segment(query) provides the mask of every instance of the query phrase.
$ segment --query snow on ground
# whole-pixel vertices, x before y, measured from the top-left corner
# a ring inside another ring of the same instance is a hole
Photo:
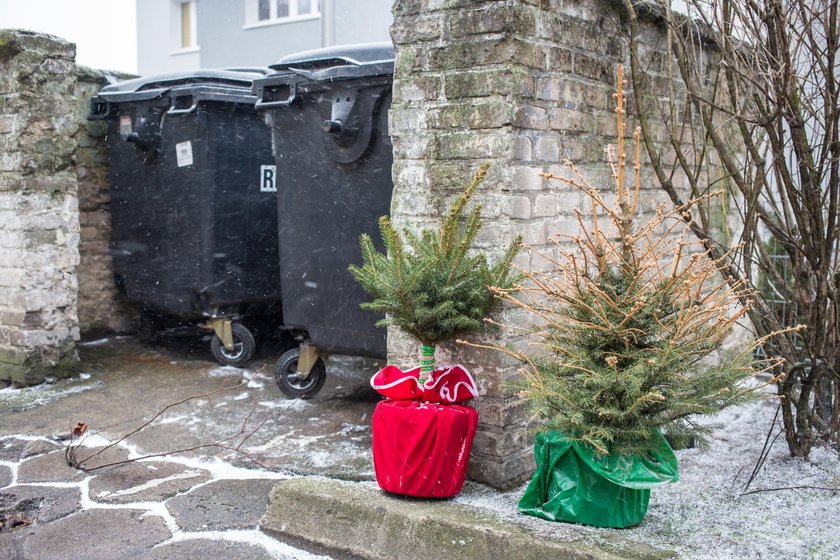
[[[14,385],[0,389],[0,398],[2,398],[2,405],[5,410],[15,410],[19,411],[31,409],[40,406],[69,395],[89,391],[102,385],[101,381],[89,382],[91,374],[81,373],[78,377],[64,380],[58,383],[45,383],[33,386],[18,387]]]
[[[776,401],[766,400],[725,411],[712,420],[721,426],[708,447],[677,451],[680,467],[680,482],[652,490],[648,515],[639,527],[617,531],[621,537],[679,551],[679,558],[689,560],[814,559],[840,559],[840,492],[819,490],[814,487],[840,488],[840,459],[836,450],[815,447],[809,461],[790,458],[783,435],[776,440],[765,463],[750,486],[750,490],[769,490],[743,495],[744,487],[759,457],[777,407]],[[550,522],[519,514],[515,506],[525,487],[506,493],[500,493],[478,484],[468,483],[456,501],[490,510],[512,523],[518,523],[563,540],[576,540],[580,537],[616,534],[610,530]],[[13,408],[26,408],[50,401],[65,394],[95,388],[98,384],[89,380],[84,385],[72,382],[56,386],[45,385],[34,388],[0,390],[3,401]],[[210,470],[213,480],[236,478],[285,478],[289,476],[259,469],[241,469],[216,458],[209,461],[174,456],[164,459],[186,466]],[[313,437],[293,431],[254,449],[270,450],[281,439],[289,439],[310,454],[312,463],[323,465],[348,458],[350,441],[335,447],[331,453],[315,453],[309,445]],[[343,423],[339,434],[351,440],[369,429],[367,424]],[[310,401],[294,400],[272,404],[284,412],[314,406]],[[253,375],[233,368],[214,368],[210,376],[238,376],[244,380]],[[263,537],[255,531],[229,536],[235,539],[256,539],[264,546]],[[93,446],[104,445],[105,439],[93,434],[82,444]],[[175,532],[173,540],[195,539],[199,535]],[[140,450],[122,442],[132,458],[140,456]],[[790,486],[809,486],[813,489],[771,490]],[[156,505],[145,504],[151,515],[160,515]],[[12,468],[13,484],[17,482],[14,465],[0,462]],[[106,507],[91,500],[86,507]],[[240,392],[233,399],[247,398],[247,392]],[[778,425],[772,435],[780,433]],[[187,419],[172,417],[182,422]]]
[[[741,495],[758,459],[777,407],[776,401],[765,400],[725,411],[712,420],[722,426],[706,449],[697,448],[676,451],[680,467],[680,481],[652,490],[648,515],[638,527],[620,530],[622,537],[677,551],[682,559],[700,560],[803,559],[823,560],[840,559],[840,492],[809,489],[768,491]],[[776,440],[765,463],[750,486],[750,491],[796,486],[840,488],[840,459],[836,450],[814,448],[809,461],[790,458],[783,435]],[[554,523],[516,513],[516,503],[524,491],[524,486],[512,492],[500,493],[488,489],[471,487],[457,501],[492,510],[506,518],[563,539],[569,538],[569,525]],[[575,530],[594,535],[610,530],[573,526]]]
[[[758,460],[777,406],[775,401],[762,401],[723,412],[714,420],[724,426],[717,434],[708,449],[689,449],[678,452],[681,480],[675,484],[653,490],[648,517],[642,525],[629,532],[649,542],[669,545],[685,551],[688,558],[746,559],[785,558],[840,559],[840,492],[810,489],[772,490],[795,486],[840,488],[840,461],[836,450],[815,448],[809,461],[790,457],[783,434],[775,441],[765,462],[748,491],[769,490],[745,495],[744,488]],[[773,434],[780,433],[780,425]]]

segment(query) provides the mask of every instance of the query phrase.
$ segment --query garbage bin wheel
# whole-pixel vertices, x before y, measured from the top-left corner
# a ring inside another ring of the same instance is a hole
[[[211,342],[211,350],[216,361],[223,365],[237,367],[242,367],[250,361],[254,354],[256,344],[253,335],[247,328],[242,325],[237,323],[231,324],[234,346],[234,350],[227,350],[219,337],[214,335]]]
[[[320,358],[317,359],[307,379],[299,379],[297,366],[299,355],[299,348],[294,348],[281,355],[275,368],[275,380],[280,390],[288,397],[293,398],[307,399],[312,397],[320,391],[326,378],[326,369],[324,361]]]
[[[160,330],[155,317],[150,311],[142,310],[137,320],[136,327],[136,335],[139,341],[145,344],[156,344],[159,340]]]

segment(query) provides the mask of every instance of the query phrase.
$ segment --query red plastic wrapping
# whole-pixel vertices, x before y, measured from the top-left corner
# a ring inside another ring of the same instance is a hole
[[[408,496],[433,498],[446,498],[454,496],[459,492],[465,480],[471,447],[478,421],[478,413],[468,406],[448,404],[444,405],[406,400],[384,400],[377,405],[372,420],[374,465],[378,484],[385,491]]]

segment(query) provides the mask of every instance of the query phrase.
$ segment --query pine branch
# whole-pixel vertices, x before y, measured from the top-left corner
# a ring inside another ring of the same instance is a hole
[[[363,303],[361,307],[388,314],[378,324],[398,327],[425,344],[435,344],[484,329],[489,325],[482,320],[500,306],[501,300],[495,297],[492,286],[507,291],[513,291],[520,276],[511,273],[513,261],[521,243],[518,238],[507,248],[501,260],[492,266],[488,265],[486,255],[481,252],[473,253],[476,237],[481,227],[480,206],[472,209],[465,221],[463,214],[475,190],[487,176],[488,165],[484,164],[477,171],[462,194],[456,199],[437,230],[425,230],[418,233],[403,229],[402,234],[392,227],[387,217],[380,218],[380,231],[387,254],[377,253],[368,238],[361,239],[364,264],[348,268],[364,290],[372,297],[371,301]]]

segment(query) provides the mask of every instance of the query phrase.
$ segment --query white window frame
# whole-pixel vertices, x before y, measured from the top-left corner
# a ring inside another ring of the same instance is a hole
[[[171,42],[172,46],[171,55],[178,55],[199,52],[200,48],[198,44],[197,21],[197,0],[171,0],[170,4],[171,12]],[[189,4],[189,20],[190,45],[185,47],[181,45],[183,40],[182,31],[182,14],[183,4]]]
[[[298,13],[300,0],[289,0],[289,16],[277,17],[277,0],[269,0],[269,18],[264,20],[259,20],[259,0],[245,0],[245,6],[246,12],[244,29],[249,29],[289,23],[318,19],[321,17],[320,6],[319,0],[311,0],[313,12],[302,14]]]

